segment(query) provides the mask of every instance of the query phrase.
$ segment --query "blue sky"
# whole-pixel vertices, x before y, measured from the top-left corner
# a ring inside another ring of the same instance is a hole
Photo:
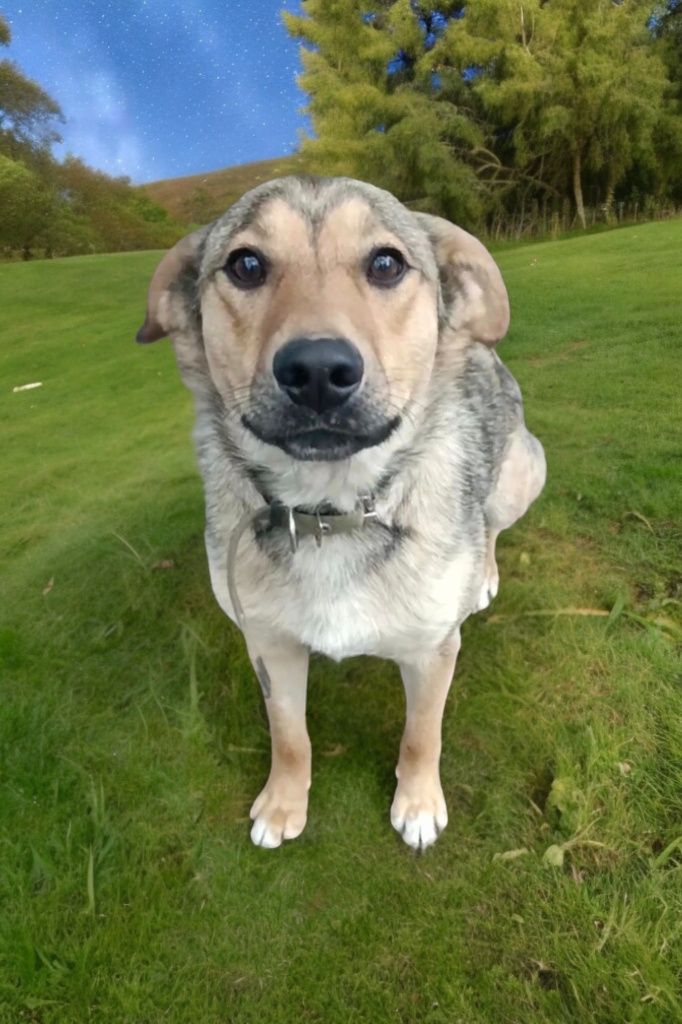
[[[300,109],[307,99],[294,82],[299,70],[298,43],[288,37],[281,20],[280,10],[298,10],[298,0],[0,0],[0,12],[11,23],[12,43],[0,56],[14,60],[27,75],[39,82],[61,106],[67,121],[60,131],[65,142],[54,149],[57,156],[74,153],[96,168],[140,182],[203,172],[238,163],[274,157],[291,152],[297,145],[297,132],[308,124]]]

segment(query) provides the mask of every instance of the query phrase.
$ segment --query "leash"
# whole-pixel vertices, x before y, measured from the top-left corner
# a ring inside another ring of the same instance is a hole
[[[368,522],[377,521],[373,496],[361,496],[359,507],[350,513],[307,513],[279,503],[275,503],[244,513],[230,536],[227,554],[227,586],[237,622],[242,632],[246,634],[246,618],[236,583],[236,564],[239,546],[242,536],[250,526],[260,526],[271,529],[282,528],[287,531],[292,554],[298,550],[300,538],[314,536],[319,549],[325,537],[350,533],[363,529]]]

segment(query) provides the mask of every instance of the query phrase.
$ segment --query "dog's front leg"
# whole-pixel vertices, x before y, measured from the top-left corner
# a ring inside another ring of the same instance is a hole
[[[251,808],[250,816],[253,820],[251,838],[256,845],[269,848],[279,847],[283,839],[293,839],[300,835],[306,824],[309,786],[311,781],[311,748],[305,718],[307,678],[309,654],[307,648],[290,639],[259,639],[248,644],[250,657],[264,696],[270,727],[272,760],[268,781]]]
[[[400,666],[406,697],[406,721],[396,773],[398,783],[391,811],[391,822],[407,844],[416,849],[424,849],[434,843],[447,824],[448,816],[439,776],[442,716],[460,645],[460,634],[457,628],[440,649],[409,662],[402,662]]]

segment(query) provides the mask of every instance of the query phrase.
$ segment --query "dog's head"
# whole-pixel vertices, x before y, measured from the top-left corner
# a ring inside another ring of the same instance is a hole
[[[221,396],[226,412],[253,436],[299,460],[338,460],[382,443],[423,404],[440,346],[480,342],[491,346],[506,333],[509,316],[507,295],[499,270],[484,246],[469,234],[440,218],[411,212],[388,192],[355,180],[290,177],[267,183],[246,194],[223,217],[179,242],[161,261],[150,284],[146,321],[136,337],[146,343],[171,334],[186,382],[196,390],[210,386]]]

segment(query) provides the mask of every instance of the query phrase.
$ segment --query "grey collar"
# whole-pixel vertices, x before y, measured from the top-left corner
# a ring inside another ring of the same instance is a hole
[[[319,548],[324,537],[350,533],[362,528],[368,523],[377,519],[373,496],[366,495],[361,497],[355,510],[349,513],[331,512],[322,513],[318,511],[308,512],[275,502],[259,512],[259,519],[262,514],[262,525],[272,529],[283,528],[287,531],[292,552],[297,551],[299,539],[308,536],[314,536]]]

